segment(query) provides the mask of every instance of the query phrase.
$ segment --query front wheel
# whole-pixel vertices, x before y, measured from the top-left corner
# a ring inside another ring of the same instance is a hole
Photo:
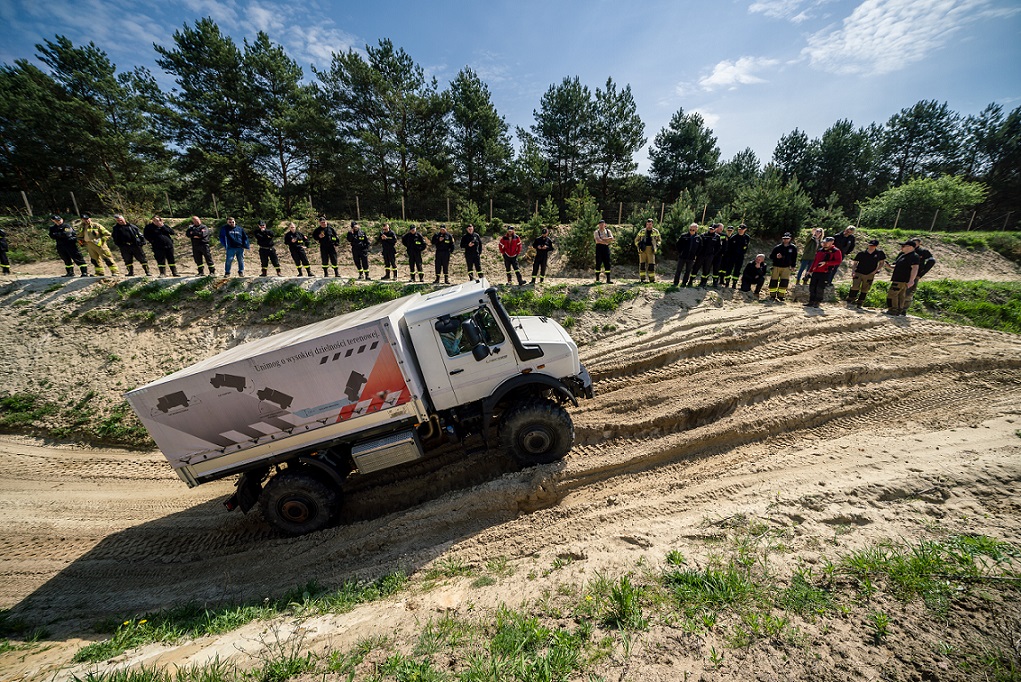
[[[502,445],[523,465],[528,466],[551,463],[562,459],[569,451],[573,443],[574,435],[573,423],[569,414],[563,407],[551,401],[547,400],[523,404],[512,408],[502,416],[500,432]]]
[[[261,495],[261,509],[264,519],[278,529],[289,535],[301,535],[317,531],[327,526],[338,509],[340,497],[339,491],[309,473],[300,471],[284,471],[274,476],[266,486]]]

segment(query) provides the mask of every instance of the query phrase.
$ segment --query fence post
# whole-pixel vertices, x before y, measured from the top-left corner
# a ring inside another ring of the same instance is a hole
[[[899,218],[901,214],[901,208],[898,208],[897,214],[895,218],[895,222],[892,229],[896,229],[899,222]]]
[[[401,200],[401,209],[402,221],[406,220],[405,211],[405,199],[402,193]]]
[[[973,221],[977,212],[977,210],[973,210],[973,212],[968,225],[967,230],[969,232],[972,227]]]
[[[617,225],[623,224],[622,223],[622,202],[619,202],[619,206],[618,217]]]
[[[707,211],[708,205],[709,204],[705,204],[702,216],[700,223],[704,225],[705,223],[705,219]]]
[[[26,192],[22,190],[21,193],[29,218],[33,218],[33,214],[31,206],[27,198]]]
[[[168,193],[166,191],[164,192],[166,203],[167,203],[168,213],[168,218],[173,216],[173,210],[170,202],[169,199]]]
[[[493,198],[491,197],[489,201],[489,221],[492,222],[493,218]]]
[[[220,220],[220,216],[219,216],[217,200],[215,194],[211,194],[214,206],[214,210],[215,216],[218,222]]]
[[[860,224],[863,211],[863,208],[860,207],[858,217],[855,223],[856,228],[860,227]]]
[[[360,210],[360,205],[359,198],[356,194],[356,218],[361,221]]]
[[[70,193],[75,210],[75,214],[80,216],[80,211],[73,191],[70,191]]]
[[[1007,228],[1010,216],[1012,215],[1013,211],[1008,211],[1004,224],[1003,228],[1004,232]]]
[[[447,222],[450,223],[451,221],[450,196],[449,198],[449,194],[446,198],[447,210]]]
[[[930,234],[932,234],[933,233],[935,224],[939,213],[939,209],[937,209],[934,215],[932,222],[930,226]]]
[[[538,198],[535,203],[535,210],[534,215],[538,215],[539,211],[539,203]]]

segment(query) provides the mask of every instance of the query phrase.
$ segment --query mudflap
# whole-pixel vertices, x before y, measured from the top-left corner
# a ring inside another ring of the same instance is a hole
[[[256,503],[261,495],[262,490],[262,486],[261,482],[264,477],[265,472],[258,472],[256,475],[250,472],[241,475],[236,484],[236,492],[223,503],[225,507],[229,512],[239,508],[242,512],[247,514]]]

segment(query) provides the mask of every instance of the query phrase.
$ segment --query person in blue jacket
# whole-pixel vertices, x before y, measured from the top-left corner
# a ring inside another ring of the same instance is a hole
[[[225,225],[220,228],[219,235],[219,240],[222,246],[226,249],[225,276],[230,276],[232,264],[236,257],[238,264],[238,276],[244,276],[244,251],[250,248],[248,235],[241,226],[236,224],[234,217],[229,217]]]

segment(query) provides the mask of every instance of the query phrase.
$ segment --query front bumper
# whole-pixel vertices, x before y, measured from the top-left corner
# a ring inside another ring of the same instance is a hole
[[[566,377],[561,380],[564,385],[568,387],[576,398],[585,398],[590,399],[594,397],[593,381],[583,364],[581,366],[579,373],[575,376]]]

